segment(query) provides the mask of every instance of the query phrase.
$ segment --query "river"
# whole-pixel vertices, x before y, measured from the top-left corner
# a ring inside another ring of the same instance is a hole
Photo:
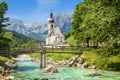
[[[49,80],[120,80],[120,72],[107,71],[103,70],[89,69],[85,69],[70,67],[57,67],[57,68],[59,72],[60,73],[56,73],[52,75],[45,73],[43,73],[39,66],[39,64],[28,59],[28,60],[26,59],[24,60],[17,60],[17,63],[16,63],[18,66],[18,68],[16,73],[12,73],[9,75],[15,76],[16,80],[40,80],[44,78],[47,78]],[[91,72],[96,72],[102,74],[99,76],[89,76],[87,75]]]

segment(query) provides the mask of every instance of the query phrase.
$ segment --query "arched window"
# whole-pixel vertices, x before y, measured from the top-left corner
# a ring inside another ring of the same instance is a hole
[[[55,41],[57,41],[57,37],[55,37]]]
[[[53,24],[51,24],[51,28],[53,29]]]

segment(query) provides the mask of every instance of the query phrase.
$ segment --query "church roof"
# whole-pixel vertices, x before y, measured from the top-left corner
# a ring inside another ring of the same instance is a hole
[[[52,29],[51,33],[46,36],[48,37],[56,35],[62,35],[63,37],[63,34],[60,28],[58,27],[56,27]]]

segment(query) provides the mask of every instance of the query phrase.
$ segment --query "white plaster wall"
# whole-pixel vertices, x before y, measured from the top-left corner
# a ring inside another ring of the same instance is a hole
[[[56,36],[47,37],[46,40],[46,45],[52,45],[63,44],[65,39],[66,38],[62,35],[54,35]],[[57,36],[57,40],[56,38]]]

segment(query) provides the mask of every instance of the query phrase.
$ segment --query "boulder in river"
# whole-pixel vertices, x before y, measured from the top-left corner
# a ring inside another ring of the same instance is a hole
[[[88,76],[97,76],[102,75],[96,72],[92,72],[88,74],[90,75]]]
[[[48,73],[58,73],[58,69],[54,66],[52,65],[50,65],[44,69],[43,68],[43,72]]]

